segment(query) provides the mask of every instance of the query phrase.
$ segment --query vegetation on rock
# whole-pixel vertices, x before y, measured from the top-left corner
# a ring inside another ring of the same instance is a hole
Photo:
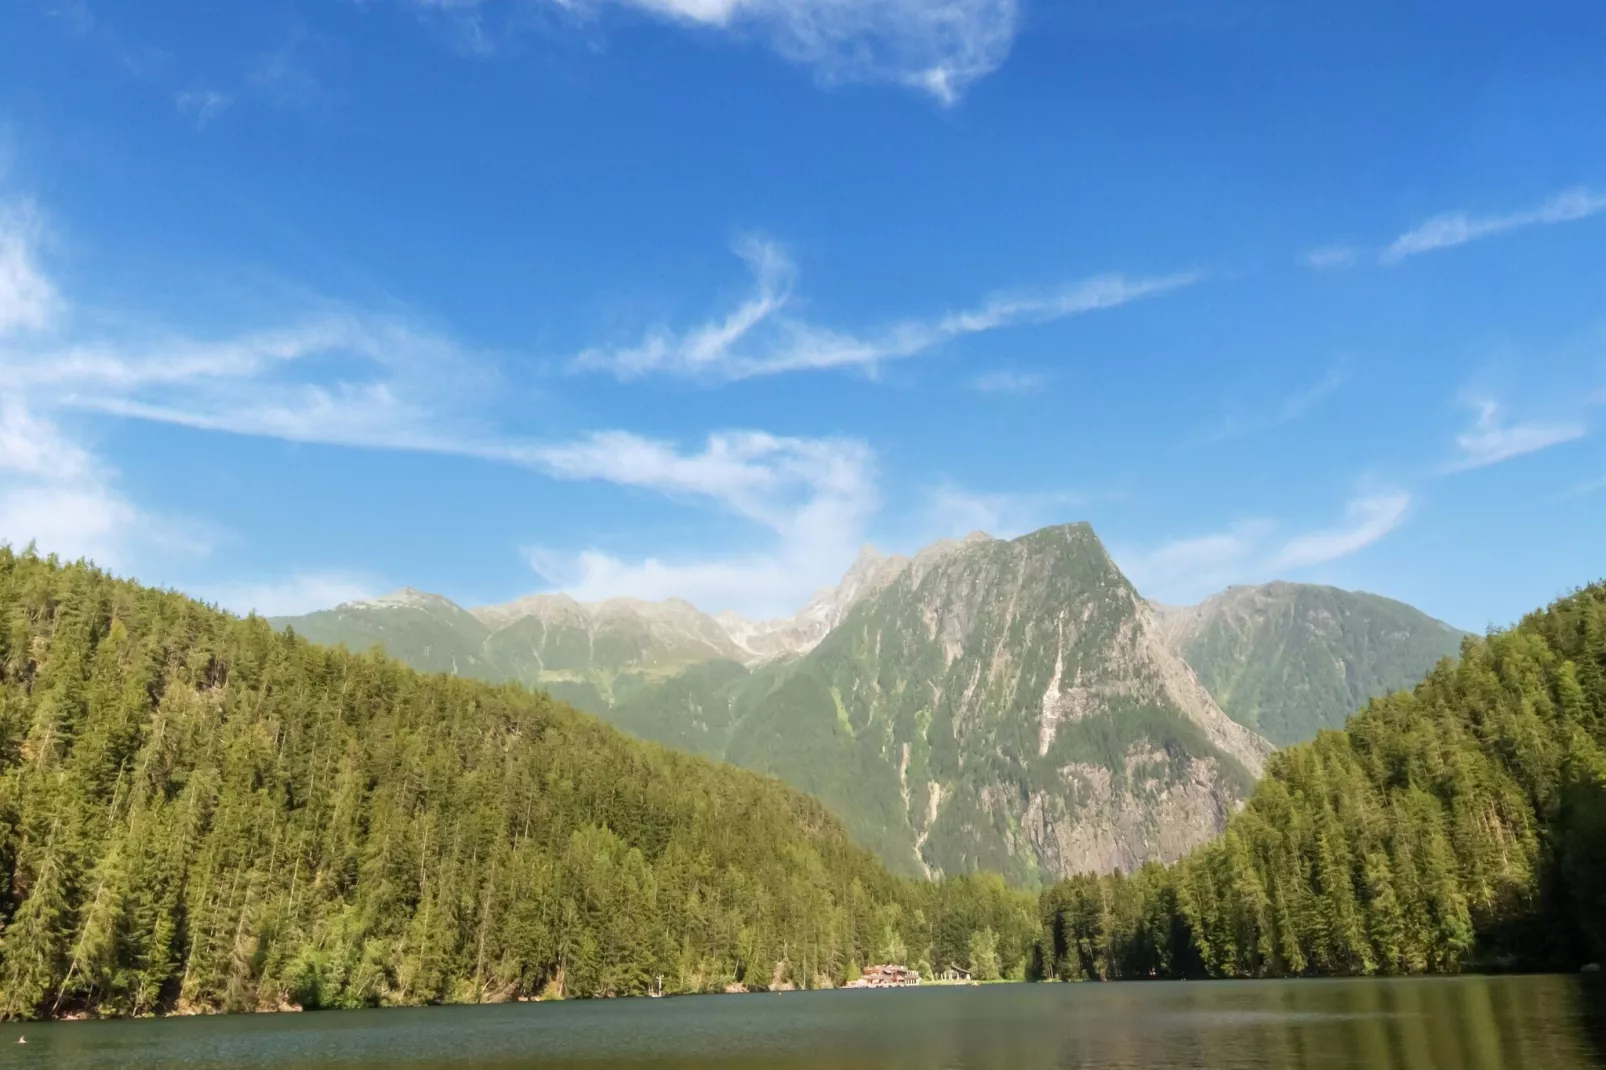
[[[1380,596],[1315,585],[1277,582],[1255,587],[1233,587],[1193,607],[1161,609],[1162,630],[1227,715],[1281,747],[1313,739],[1322,728],[1342,728],[1347,718],[1370,700],[1415,685],[1442,659],[1456,655],[1466,634],[1407,605]]]
[[[1226,816],[1245,796],[1268,748],[1252,732],[1284,744],[1310,739],[1320,727],[1337,727],[1370,698],[1413,684],[1459,645],[1462,634],[1406,606],[1374,596],[1293,583],[1234,589],[1186,610],[1151,607],[1133,590],[1087,525],[1066,525],[1005,542],[982,535],[934,544],[911,558],[882,556],[867,548],[837,586],[823,591],[793,619],[757,624],[726,613],[713,618],[682,602],[582,604],[551,594],[467,612],[436,596],[409,591],[277,623],[319,641],[383,649],[417,667],[536,687],[646,739],[772,774],[821,799],[895,872],[912,876],[994,870],[1027,885],[1085,870],[1130,870],[1147,860],[1171,861],[1222,830]]]
[[[1573,968],[1606,955],[1606,583],[1583,589],[1505,631],[1467,642],[1459,663],[1444,663],[1413,690],[1375,700],[1341,730],[1275,754],[1246,808],[1231,819],[1222,837],[1169,868],[1147,865],[1131,876],[1079,876],[1044,892],[1037,973],[1061,978],[1406,973],[1513,968]]]

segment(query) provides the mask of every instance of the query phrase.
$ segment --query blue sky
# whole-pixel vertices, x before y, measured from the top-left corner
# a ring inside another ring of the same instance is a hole
[[[1606,8],[1597,3],[1495,4],[1137,0],[331,0],[245,5],[11,0],[0,18],[0,533],[245,610],[299,612],[408,583],[477,605],[544,589],[667,597],[764,616],[789,611],[842,572],[863,541],[906,552],[938,537],[1089,519],[1144,593],[1189,602],[1231,583],[1291,578],[1380,591],[1473,630],[1503,622],[1605,572],[1606,456],[1599,432],[1606,405]]]

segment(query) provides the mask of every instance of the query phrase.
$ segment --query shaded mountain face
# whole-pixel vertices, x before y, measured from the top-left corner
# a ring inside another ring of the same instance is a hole
[[[308,638],[362,648],[376,643],[417,667],[539,686],[644,738],[777,776],[827,802],[858,839],[903,873],[932,874],[992,869],[1025,883],[1084,870],[1132,870],[1148,859],[1172,860],[1219,830],[1260,768],[1271,744],[1307,737],[1390,689],[1411,684],[1459,642],[1460,634],[1399,602],[1294,583],[1232,589],[1196,607],[1170,609],[1145,602],[1113,564],[1089,526],[1073,524],[1002,542],[983,535],[933,544],[911,558],[864,551],[838,586],[823,590],[795,617],[763,622],[706,614],[681,601],[581,604],[563,595],[543,595],[470,611],[412,590],[287,621]]]
[[[1416,685],[1443,658],[1456,655],[1466,634],[1405,604],[1374,595],[1306,584],[1274,583],[1261,586],[1230,588],[1198,605],[1184,608],[1156,607],[1166,641],[1186,660],[1227,715],[1282,747],[1313,738],[1323,728],[1339,728],[1371,699]]]

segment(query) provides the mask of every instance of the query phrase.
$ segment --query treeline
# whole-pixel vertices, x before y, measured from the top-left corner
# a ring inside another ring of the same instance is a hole
[[[989,976],[1026,974],[1038,938],[1034,899],[992,877],[928,883],[893,878],[816,802],[771,780],[638,742],[537,693],[417,672],[380,656],[325,649],[168,593],[113,579],[93,568],[0,548],[0,1017],[349,1006],[646,993],[661,978],[668,993],[839,985],[868,963],[898,959],[929,971],[957,964]]]
[[[1231,819],[1223,836],[1169,868],[1151,865],[1130,876],[1078,877],[1047,890],[1040,903],[1043,928],[1031,973],[1060,979],[1395,974],[1484,969],[1573,969],[1606,956],[1606,585],[1594,585],[1529,616],[1513,629],[1466,642],[1459,662],[1443,664],[1415,689],[1377,700],[1339,731],[1275,754],[1246,808]]]
[[[379,655],[325,649],[179,596],[112,579],[94,568],[0,548],[0,1017],[383,1005],[646,993],[719,991],[839,985],[873,962],[907,962],[928,975],[957,965],[983,979],[1370,974],[1571,966],[1606,956],[1606,586],[1591,587],[1465,649],[1415,689],[1374,702],[1346,728],[1275,755],[1252,798],[1219,839],[1173,866],[1064,881],[1036,898],[989,875],[926,883],[893,877],[817,803],[773,780],[638,742],[538,693],[414,671]]]

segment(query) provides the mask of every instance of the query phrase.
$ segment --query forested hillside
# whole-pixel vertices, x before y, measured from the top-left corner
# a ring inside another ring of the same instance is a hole
[[[838,984],[862,963],[894,957],[928,966],[977,963],[985,972],[1023,972],[1036,929],[1030,898],[989,877],[926,885],[893,878],[816,802],[769,779],[639,742],[537,693],[413,670],[383,657],[332,650],[94,570],[0,549],[0,1016],[212,1010],[496,1000],[539,994],[608,995],[644,992],[659,974],[668,992]]]
[[[1085,870],[1129,870],[1150,859],[1173,860],[1222,831],[1226,815],[1249,792],[1270,746],[1220,712],[1180,659],[1160,641],[1150,610],[1116,566],[1089,525],[1049,527],[1011,541],[976,536],[919,556],[887,586],[862,600],[814,651],[735,696],[740,719],[723,754],[729,761],[776,775],[826,801],[857,836],[893,866],[907,858],[934,875],[992,870],[1027,885]]]
[[[1313,739],[1322,728],[1342,728],[1349,717],[1373,698],[1416,685],[1443,658],[1456,655],[1466,634],[1405,604],[1375,595],[1310,584],[1278,583],[1233,587],[1192,607],[1161,607],[1160,618],[1167,641],[1181,654],[1226,714],[1280,747]]]
[[[417,668],[537,687],[642,738],[774,775],[820,799],[896,873],[907,877],[992,870],[1030,885],[1086,870],[1128,871],[1149,859],[1172,861],[1222,830],[1226,817],[1246,795],[1271,744],[1303,743],[1324,727],[1339,727],[1370,699],[1414,684],[1459,647],[1464,634],[1401,603],[1373,595],[1291,582],[1233,588],[1192,607],[1159,607],[1141,598],[1086,524],[1045,528],[1015,540],[995,540],[981,533],[929,545],[911,558],[885,557],[867,546],[844,576],[791,618],[757,623],[726,612],[712,617],[681,601],[580,603],[556,593],[466,611],[441,596],[406,590],[272,623],[318,641],[363,650],[375,645]]]
[[[1170,868],[1146,866],[1133,877],[1078,877],[1044,893],[1040,972],[1061,978],[1396,973],[1485,968],[1571,968],[1606,955],[1606,585],[1594,585],[1528,617],[1512,630],[1469,642],[1459,663],[1442,665],[1415,689],[1372,702],[1347,728],[1274,755],[1246,808],[1230,820],[1225,835]]]

